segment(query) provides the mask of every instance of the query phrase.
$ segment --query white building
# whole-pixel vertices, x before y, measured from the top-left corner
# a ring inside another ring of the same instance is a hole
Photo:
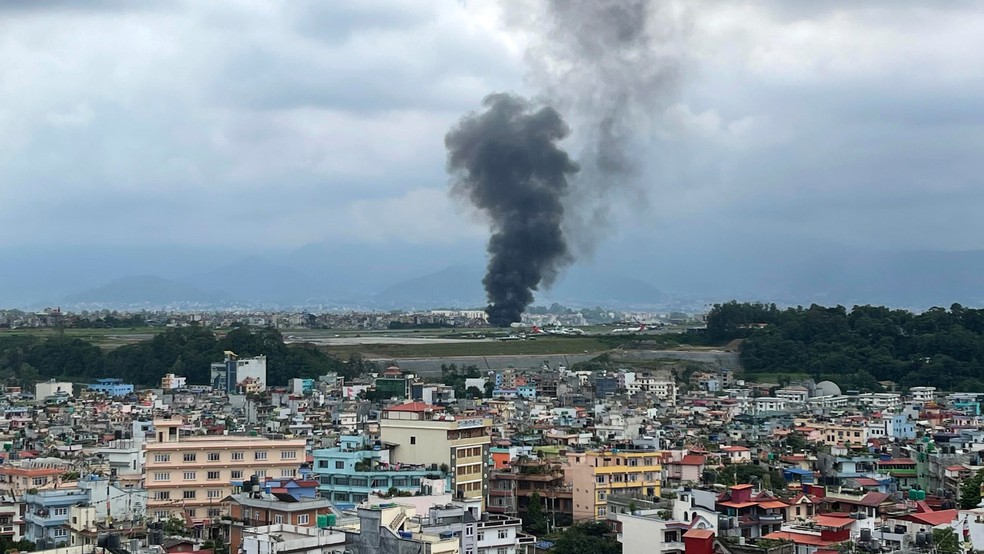
[[[239,551],[243,554],[270,554],[274,553],[319,554],[343,554],[346,550],[346,533],[328,529],[323,529],[285,524],[276,524],[267,526],[253,527],[247,527],[243,529],[242,545]]]
[[[809,397],[809,391],[805,387],[797,386],[790,386],[777,390],[774,395],[778,398],[784,399],[790,402],[795,402],[802,403],[806,402]]]
[[[226,351],[224,362],[211,363],[211,380],[213,388],[219,389],[231,393],[237,392],[243,386],[244,382],[256,383],[257,390],[262,391],[266,389],[267,381],[267,361],[266,356],[262,355],[256,357],[240,359],[234,352]]]
[[[913,387],[909,389],[909,393],[913,401],[926,403],[935,400],[936,387],[928,386],[920,386],[918,387]]]
[[[630,394],[641,393],[652,395],[656,398],[664,401],[668,406],[676,406],[676,385],[674,381],[664,379],[659,377],[642,375],[636,374],[634,382],[627,384],[627,390]]]
[[[176,390],[186,388],[187,384],[187,379],[183,376],[177,376],[172,373],[168,373],[161,379],[161,388],[164,390]]]
[[[894,393],[862,393],[857,396],[857,400],[859,404],[867,406],[879,411],[889,411],[899,409],[902,405],[902,400],[901,395]]]
[[[61,382],[53,380],[37,383],[35,387],[35,399],[40,400],[54,396],[74,396],[73,389],[73,384],[70,382]]]
[[[787,408],[787,400],[783,398],[771,397],[760,397],[753,400],[752,405],[753,413],[758,414],[764,414],[785,411]]]

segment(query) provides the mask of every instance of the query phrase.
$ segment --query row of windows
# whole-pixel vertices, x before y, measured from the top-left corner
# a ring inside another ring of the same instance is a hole
[[[284,450],[280,452],[280,460],[295,460],[298,456],[298,450]],[[171,454],[167,453],[158,453],[154,455],[154,461],[158,463],[167,463],[171,461]],[[208,452],[205,459],[210,462],[218,462],[222,460],[221,452]],[[196,462],[198,458],[198,453],[184,453],[182,456],[183,462],[188,463]],[[254,461],[268,460],[268,451],[255,451],[253,457]],[[245,460],[245,452],[239,451],[231,452],[231,461],[241,461]]]
[[[332,476],[322,475],[319,480],[320,484],[327,485],[360,486],[365,487],[370,486],[376,488],[387,488],[392,485],[396,487],[419,486],[421,482],[420,477],[405,478],[407,477],[390,479],[383,477],[375,478],[371,480],[364,478],[339,475]]]
[[[161,482],[166,482],[171,480],[171,472],[154,472],[154,481]],[[244,470],[229,470],[229,480],[242,480],[244,477]],[[207,471],[205,474],[207,480],[218,480],[222,479],[222,471]],[[198,479],[198,472],[194,471],[187,471],[182,474],[183,479],[187,481],[193,481]],[[296,476],[297,469],[280,469],[280,477],[290,478]],[[264,478],[268,475],[266,470],[256,470],[251,474],[255,474],[260,478]]]
[[[456,489],[459,492],[469,492],[480,491],[482,487],[482,481],[473,481],[475,482],[464,483],[457,486]]]
[[[459,448],[457,451],[457,455],[460,457],[471,457],[480,456],[482,453],[482,447],[468,447],[466,448]]]
[[[478,474],[482,473],[482,464],[472,464],[466,466],[458,467],[456,471],[457,477],[466,476]]]
[[[170,500],[172,491],[168,490],[162,491],[154,491],[154,500]],[[207,499],[218,499],[222,497],[222,490],[218,489],[208,489],[206,493]],[[193,489],[183,490],[181,495],[183,499],[192,500],[197,498],[197,490]]]
[[[309,514],[297,514],[294,524],[299,525],[309,525],[311,521]],[[284,514],[274,514],[273,524],[281,524],[286,523],[290,524],[289,518],[284,516]],[[263,516],[263,512],[257,510],[253,512],[253,518],[260,520]],[[245,515],[249,516],[249,511],[247,510]]]

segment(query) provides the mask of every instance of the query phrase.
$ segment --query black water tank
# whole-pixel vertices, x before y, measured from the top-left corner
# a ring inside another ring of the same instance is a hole
[[[122,548],[121,539],[120,535],[114,533],[108,535],[106,543],[106,548],[109,550],[119,550]]]

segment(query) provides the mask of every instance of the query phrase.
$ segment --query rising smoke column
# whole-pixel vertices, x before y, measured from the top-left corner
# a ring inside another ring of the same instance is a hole
[[[642,179],[644,150],[662,113],[676,100],[686,58],[688,17],[685,4],[667,0],[539,0],[519,3],[514,0],[505,14],[508,25],[530,36],[526,56],[530,82],[550,104],[563,113],[574,129],[578,139],[577,158],[582,170],[572,182],[566,203],[565,232],[579,254],[589,254],[610,228],[612,207],[620,204],[646,209],[653,182]]]
[[[483,282],[489,301],[486,311],[493,326],[505,326],[520,320],[521,313],[533,302],[533,292],[541,286],[550,286],[560,269],[573,261],[563,229],[564,215],[564,198],[568,191],[570,177],[578,172],[578,165],[556,144],[571,132],[558,112],[549,106],[538,106],[518,96],[500,93],[487,96],[483,102],[486,110],[465,116],[445,137],[448,154],[448,169],[453,178],[452,192],[465,197],[489,218],[492,233],[487,246],[489,261]]]

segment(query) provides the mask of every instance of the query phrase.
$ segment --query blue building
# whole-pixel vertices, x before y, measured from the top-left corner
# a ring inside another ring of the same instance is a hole
[[[23,517],[25,524],[25,533],[24,538],[38,545],[39,549],[68,544],[70,537],[68,524],[70,507],[80,503],[88,503],[90,499],[89,491],[78,488],[68,488],[37,491],[24,494],[22,500],[25,505],[25,512]]]
[[[892,437],[896,439],[912,439],[916,438],[915,425],[904,415],[897,414],[892,417],[891,423],[892,427]]]
[[[111,378],[106,378],[102,379],[97,379],[95,384],[88,385],[88,390],[102,393],[108,396],[126,396],[134,392],[134,385],[130,384],[125,384],[121,379]]]
[[[419,465],[393,464],[389,462],[389,452],[386,446],[363,435],[342,435],[339,447],[313,450],[313,477],[319,481],[318,489],[322,497],[327,498],[334,503],[358,503],[367,499],[370,492],[386,493],[391,487],[403,492],[417,493],[421,490],[422,480],[432,478],[445,479],[445,490],[450,490],[449,476],[441,476],[438,468]]]

